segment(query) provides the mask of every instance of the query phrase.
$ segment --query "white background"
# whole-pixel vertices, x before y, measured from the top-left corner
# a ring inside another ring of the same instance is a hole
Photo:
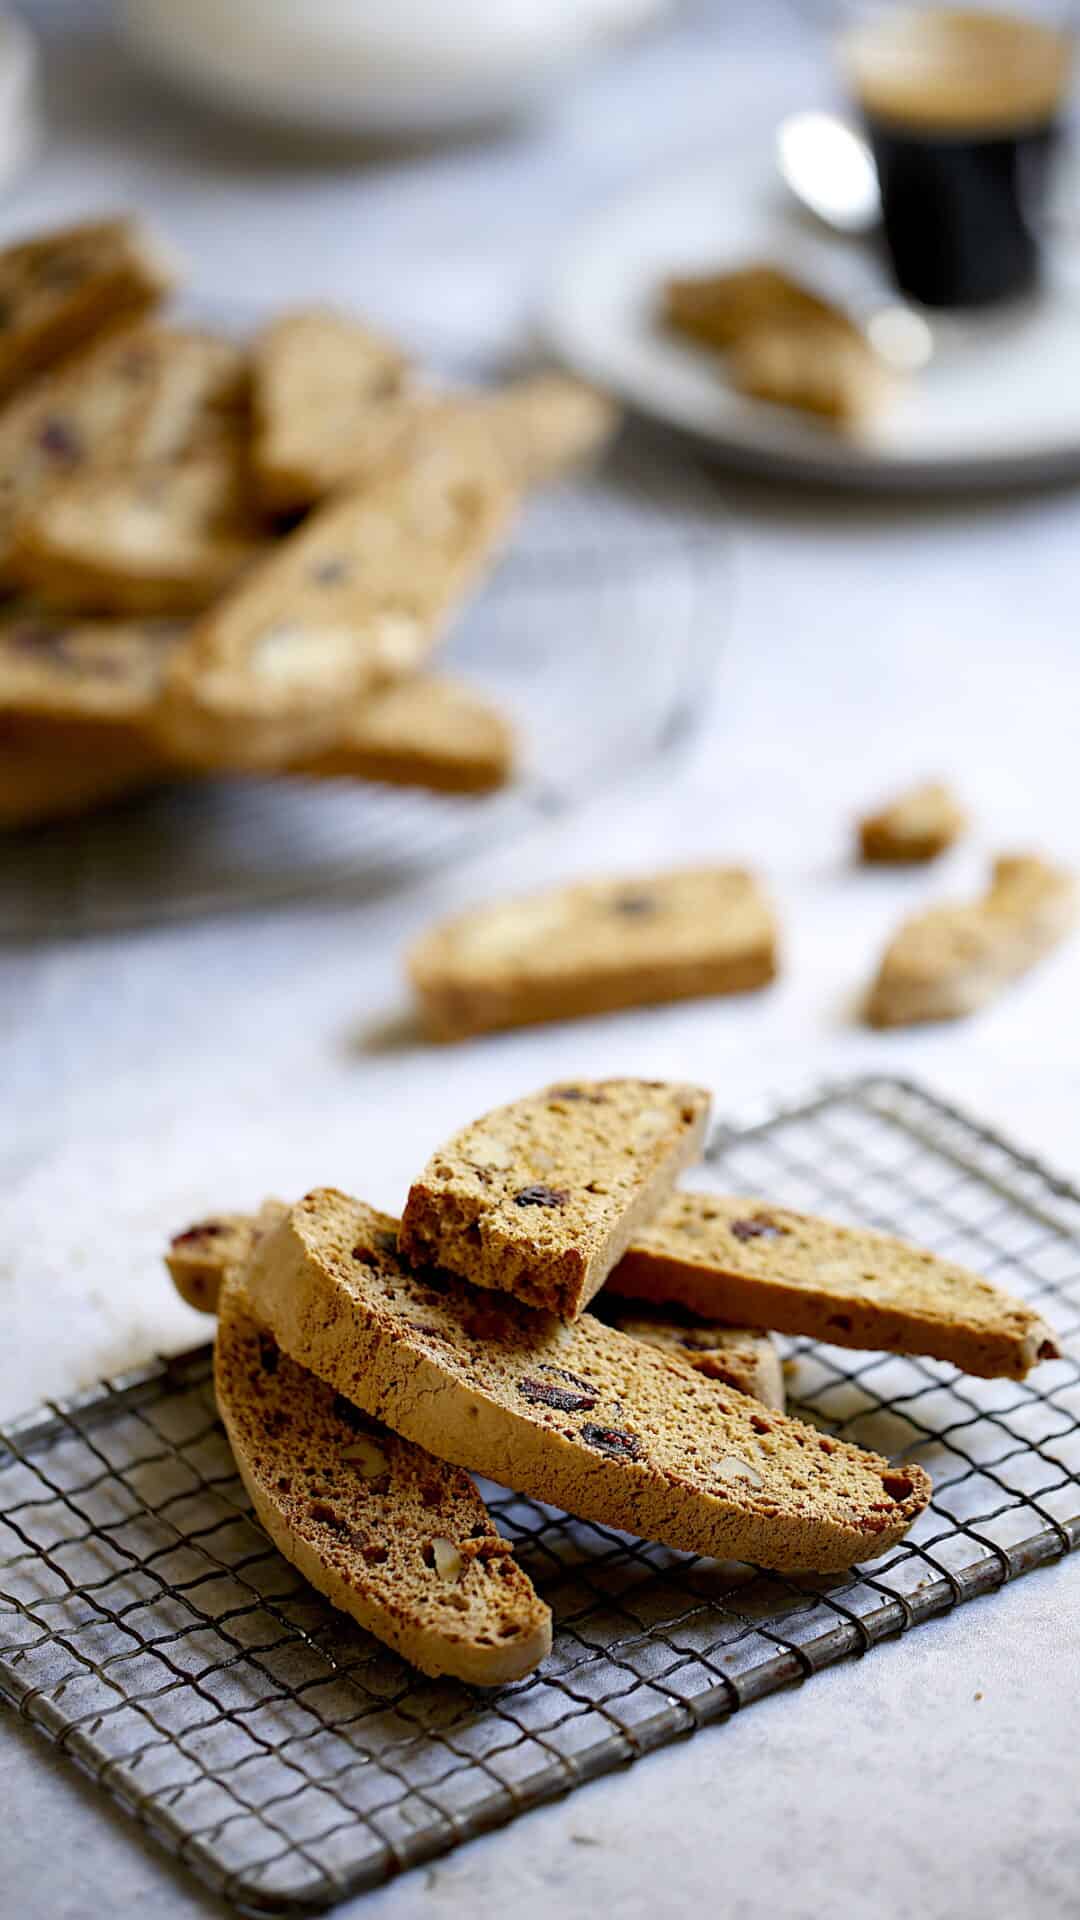
[[[0,1290],[8,1335],[0,1355],[0,1415],[200,1336],[201,1324],[169,1294],[158,1262],[164,1235],[200,1212],[331,1181],[397,1208],[411,1172],[445,1130],[488,1104],[556,1075],[626,1071],[699,1077],[714,1085],[718,1110],[866,1064],[916,1075],[1080,1176],[1080,1048],[1075,947],[973,1025],[877,1037],[855,1024],[855,999],[890,924],[917,898],[977,887],[993,850],[1033,844],[1079,862],[1077,507],[1073,493],[890,506],[721,484],[734,520],[734,595],[715,701],[689,759],[660,786],[630,776],[617,800],[395,899],[361,908],[316,908],[9,953],[0,960]],[[739,1716],[366,1899],[364,1920],[400,1920],[420,1907],[474,1919],[716,1913],[730,1918],[1075,1914],[1080,1835],[1074,1720],[1080,1603],[1077,1569],[1065,1564]],[[186,254],[201,295],[275,301],[335,292],[418,337],[497,346],[517,340],[569,221],[742,123],[759,146],[777,112],[822,93],[818,48],[771,5],[742,25],[703,7],[564,98],[545,123],[491,145],[401,156],[304,154],[189,115],[137,81],[94,28],[53,41],[47,70],[51,137],[37,170],[0,211],[0,233],[103,205],[141,205]],[[748,858],[766,874],[785,920],[785,977],[768,995],[507,1037],[437,1054],[377,1039],[403,1002],[399,955],[410,934],[443,907],[565,873],[702,853]],[[26,1728],[0,1721],[0,1910],[54,1919],[113,1910],[169,1916],[213,1909]],[[930,876],[859,876],[847,861],[852,813],[909,776],[941,770],[956,778],[978,820],[974,838]]]

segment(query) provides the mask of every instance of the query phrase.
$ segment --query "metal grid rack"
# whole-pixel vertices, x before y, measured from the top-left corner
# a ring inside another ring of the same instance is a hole
[[[0,1691],[204,1881],[249,1912],[310,1912],[363,1889],[768,1693],[1060,1556],[1080,1542],[1080,1368],[1071,1356],[1039,1369],[1032,1384],[970,1379],[934,1362],[858,1353],[792,1342],[790,1401],[818,1426],[928,1466],[935,1482],[933,1504],[901,1547],[846,1576],[792,1579],[679,1554],[491,1489],[492,1510],[556,1614],[555,1649],[539,1674],[492,1694],[423,1679],[318,1598],[275,1552],[252,1519],[214,1410],[207,1348],[40,1410],[0,1435]],[[708,1176],[719,1184],[894,1229],[977,1267],[1039,1305],[1067,1342],[1080,1324],[1080,1193],[977,1124],[910,1084],[878,1077],[831,1089],[750,1127],[719,1130],[710,1147]]]

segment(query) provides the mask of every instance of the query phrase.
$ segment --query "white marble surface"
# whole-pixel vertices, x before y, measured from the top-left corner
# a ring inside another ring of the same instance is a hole
[[[0,1354],[0,1415],[199,1335],[201,1327],[161,1283],[161,1236],[199,1210],[332,1180],[393,1206],[430,1143],[465,1114],[550,1076],[591,1070],[693,1073],[714,1083],[719,1107],[871,1063],[918,1075],[1080,1175],[1080,1055],[1074,947],[973,1026],[875,1037],[853,1024],[853,998],[888,925],[909,900],[974,885],[995,847],[1038,843],[1080,861],[1077,758],[1076,504],[1074,494],[891,507],[723,487],[734,521],[738,590],[729,650],[697,746],[679,772],[400,897],[361,908],[317,908],[9,953],[0,958],[0,1287],[9,1335]],[[732,1920],[847,1913],[892,1919],[1073,1914],[1080,1857],[1075,1742],[1066,1707],[1077,1687],[1080,1580],[1067,1564],[830,1673],[368,1897],[365,1916],[402,1920],[420,1908],[474,1920],[722,1912]],[[543,127],[443,156],[299,155],[190,118],[135,83],[94,34],[55,47],[48,65],[52,140],[39,170],[0,211],[3,229],[108,201],[138,202],[165,221],[209,295],[344,293],[422,336],[512,341],[566,221],[743,114],[756,124],[815,88],[811,49],[781,13],[736,34],[721,8],[701,9],[569,97]],[[398,953],[432,911],[525,880],[706,850],[750,858],[766,871],[785,915],[786,977],[769,995],[484,1041],[454,1053],[376,1044],[377,1029],[402,1005]],[[29,1731],[0,1720],[0,1911],[61,1920],[112,1910],[168,1917],[213,1909]],[[954,774],[974,805],[978,835],[929,878],[857,876],[846,863],[851,810],[910,774],[940,768]]]

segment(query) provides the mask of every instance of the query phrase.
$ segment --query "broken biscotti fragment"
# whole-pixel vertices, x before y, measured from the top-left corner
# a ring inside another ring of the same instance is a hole
[[[968,904],[935,906],[907,920],[888,944],[867,1001],[866,1016],[870,1024],[881,1027],[963,1017],[980,1009],[1052,950],[1074,926],[1077,908],[1076,884],[1070,872],[1032,855],[1003,856],[995,861],[991,885],[982,898]]]
[[[967,817],[948,785],[931,780],[908,789],[882,808],[863,817],[858,824],[859,852],[864,863],[911,864],[931,861],[950,847],[966,829]]]
[[[269,767],[312,755],[335,742],[343,707],[379,685],[412,674],[422,666],[462,601],[492,562],[511,525],[517,495],[486,441],[462,437],[418,452],[366,490],[337,496],[271,550],[193,629],[171,658],[156,723],[168,750],[193,764]]]
[[[851,325],[843,311],[782,270],[766,264],[753,264],[730,271],[672,278],[663,291],[663,316],[669,328],[711,349],[726,352],[748,335],[764,328],[829,324],[848,330]]]
[[[177,1291],[187,1304],[201,1312],[213,1315],[218,1312],[221,1289],[226,1275],[232,1268],[242,1268],[249,1258],[257,1234],[284,1217],[287,1210],[286,1204],[272,1200],[265,1203],[258,1214],[225,1213],[200,1221],[171,1237],[165,1257],[165,1263]]]
[[[467,1472],[446,1464],[377,1423],[289,1357],[249,1309],[241,1270],[233,1267],[224,1280],[215,1350],[215,1388],[218,1407],[238,1468],[258,1518],[277,1548],[320,1593],[429,1676],[450,1675],[475,1685],[500,1685],[531,1672],[551,1649],[551,1616],[495,1527]]]
[[[505,785],[514,771],[514,736],[510,723],[496,705],[457,680],[421,675],[375,692],[360,701],[344,720],[333,745],[307,760],[298,761],[289,771],[317,778],[359,778],[450,793],[486,793]]]
[[[827,1436],[706,1377],[679,1358],[634,1341],[588,1314],[570,1324],[436,1272],[411,1272],[395,1249],[394,1222],[337,1192],[311,1193],[258,1243],[245,1279],[253,1311],[290,1355],[400,1434],[539,1500],[680,1549],[782,1569],[837,1570],[893,1547],[930,1499],[930,1479],[918,1465],[893,1466],[879,1456]]]
[[[491,1112],[463,1129],[433,1155],[409,1193],[401,1225],[401,1252],[415,1264],[440,1266],[483,1287],[514,1293],[519,1300],[572,1319],[582,1312],[633,1237],[668,1195],[679,1172],[700,1153],[708,1117],[710,1096],[693,1085],[627,1079],[557,1084]]]
[[[475,909],[436,925],[413,946],[408,957],[409,972],[431,1037],[451,1041],[475,1033],[689,998],[747,991],[768,984],[777,972],[777,928],[772,908],[752,873],[735,867],[702,867],[629,878],[580,883]]]
[[[831,321],[817,324],[762,327],[742,337],[732,349],[728,363],[729,378],[736,391],[754,399],[808,413],[839,427],[855,427],[872,418],[888,402],[893,380],[884,363],[855,327],[839,328]]]
[[[56,230],[0,250],[0,398],[105,327],[149,309],[169,290],[174,276],[156,246],[135,218],[121,217]]]
[[[400,444],[409,423],[402,405],[408,364],[403,353],[392,343],[361,322],[328,308],[309,308],[282,313],[260,334],[253,351],[254,421],[251,464],[258,496],[265,510],[278,514],[303,510],[347,480],[360,483],[375,476]]]
[[[631,1248],[611,1275],[605,1295],[666,1305],[676,1303],[698,1315],[813,1337],[840,1346],[923,1355],[947,1361],[976,1376],[1022,1378],[1037,1361],[1058,1357],[1054,1335],[1040,1316],[1022,1302],[967,1269],[883,1233],[841,1225],[757,1200],[700,1193],[678,1193],[636,1234]]]

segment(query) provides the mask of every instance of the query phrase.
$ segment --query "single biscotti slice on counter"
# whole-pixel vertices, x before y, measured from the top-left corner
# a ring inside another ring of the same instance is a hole
[[[486,793],[505,785],[514,772],[514,735],[509,721],[493,703],[459,681],[422,675],[364,696],[345,720],[333,745],[289,769],[301,775],[320,778],[358,778],[451,793]]]
[[[859,852],[863,861],[870,864],[917,864],[934,860],[958,839],[967,827],[966,815],[949,787],[943,782],[929,781],[910,788],[876,812],[863,816],[858,825]]]
[[[619,1298],[679,1305],[699,1315],[814,1337],[838,1346],[923,1355],[947,1361],[974,1375],[1022,1378],[1037,1361],[1058,1357],[1053,1333],[1040,1316],[1022,1302],[967,1269],[883,1233],[845,1226],[753,1199],[679,1192],[647,1222],[610,1278],[608,1291]]]
[[[668,1195],[680,1171],[699,1156],[709,1115],[709,1094],[692,1085],[627,1079],[557,1084],[491,1112],[463,1129],[433,1155],[409,1193],[401,1225],[402,1253],[414,1263],[441,1266],[480,1286],[512,1293],[520,1300],[572,1319],[583,1311],[633,1237]]]
[[[0,399],[25,379],[79,346],[100,329],[153,307],[170,288],[174,274],[161,252],[135,218],[120,217],[54,230],[0,250]]]
[[[470,1469],[577,1515],[685,1550],[782,1569],[836,1570],[893,1547],[930,1499],[929,1478],[918,1465],[891,1466],[884,1458],[823,1434],[708,1378],[681,1359],[629,1338],[589,1313],[571,1324],[435,1272],[413,1272],[395,1251],[393,1220],[336,1192],[311,1193],[257,1244],[245,1276],[253,1311],[290,1355],[395,1431]]]
[[[407,965],[431,1037],[449,1041],[484,1032],[692,998],[748,991],[769,984],[777,972],[777,925],[771,906],[753,875],[737,867],[706,867],[579,883],[477,908],[435,925],[410,949]]]
[[[870,1024],[881,1027],[963,1017],[980,1009],[1049,953],[1074,927],[1077,911],[1077,888],[1072,874],[1035,856],[1004,856],[995,861],[990,888],[981,899],[967,904],[935,906],[907,920],[888,944],[867,1001],[866,1016]]]
[[[376,475],[407,434],[411,419],[399,403],[405,390],[407,359],[393,343],[354,318],[324,307],[283,312],[261,334],[254,346],[254,426],[252,464],[259,499],[268,512],[302,511],[346,480],[361,482]]]
[[[469,1476],[368,1419],[321,1380],[288,1357],[249,1309],[241,1269],[231,1268],[222,1286],[214,1368],[218,1408],[244,1484],[260,1522],[283,1555],[325,1597],[428,1676],[450,1675],[474,1685],[498,1686],[531,1672],[551,1649],[551,1616],[495,1527]]]
[[[171,660],[158,722],[167,747],[193,764],[262,767],[286,764],[332,745],[341,726],[342,707],[382,684],[420,669],[467,594],[492,563],[511,526],[517,494],[485,439],[463,436],[417,452],[368,489],[334,498],[270,551],[193,629]]]

